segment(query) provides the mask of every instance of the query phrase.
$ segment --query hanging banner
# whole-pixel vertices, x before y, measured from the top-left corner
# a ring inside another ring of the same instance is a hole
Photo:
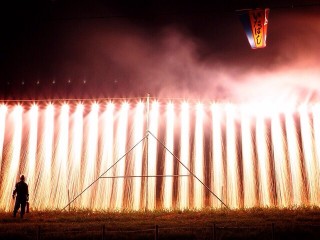
[[[264,9],[259,9],[241,10],[237,11],[244,28],[246,34],[250,45],[252,49],[262,48],[266,47],[267,32],[268,16],[270,9],[266,8]]]

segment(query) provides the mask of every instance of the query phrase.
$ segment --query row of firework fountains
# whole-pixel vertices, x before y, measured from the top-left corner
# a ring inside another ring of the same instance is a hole
[[[284,207],[312,205],[319,205],[320,195],[317,187],[320,180],[319,166],[320,162],[320,106],[316,104],[309,104],[293,108],[277,109],[263,105],[188,102],[177,100],[163,102],[157,101],[132,100],[128,101],[116,100],[77,104],[73,101],[29,104],[25,102],[18,104],[3,104],[0,108],[0,125],[1,183],[0,208],[7,211],[12,208],[11,194],[17,177],[22,173],[26,175],[30,190],[30,204],[33,209],[61,209],[67,206],[78,209],[87,208],[98,210],[185,209],[219,208],[225,206],[233,208],[267,207],[271,206]]]

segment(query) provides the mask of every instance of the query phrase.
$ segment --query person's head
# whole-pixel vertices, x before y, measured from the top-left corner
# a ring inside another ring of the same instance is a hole
[[[25,181],[25,176],[22,174],[20,177],[21,182],[22,181]]]

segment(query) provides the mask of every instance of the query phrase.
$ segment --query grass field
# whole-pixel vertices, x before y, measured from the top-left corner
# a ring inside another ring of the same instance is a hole
[[[78,239],[181,239],[292,239],[320,239],[320,208],[277,209],[271,208],[269,209],[229,210],[178,211],[132,212],[118,212],[114,213],[106,212],[80,211],[60,212],[61,211],[33,212],[26,214],[24,219],[17,218],[13,218],[11,213],[0,212],[0,240],[17,239]],[[156,230],[156,224],[158,227],[158,233]]]

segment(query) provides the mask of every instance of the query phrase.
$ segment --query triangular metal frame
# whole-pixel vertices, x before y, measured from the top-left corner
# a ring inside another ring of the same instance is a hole
[[[146,139],[146,152],[145,150],[147,161],[146,159],[147,165],[148,163],[148,139],[149,135],[153,137],[161,146],[173,156],[176,161],[186,169],[190,174],[191,175],[175,175],[178,176],[192,176],[206,188],[215,198],[219,200],[222,205],[228,209],[230,209],[229,208],[226,203],[223,202],[221,198],[220,198],[202,181],[185,165],[184,165],[176,155],[167,148],[165,144],[156,137],[149,129],[149,96],[148,94],[147,101],[147,128],[146,135],[134,145],[122,156],[115,162],[104,172],[89,185],[80,193],[70,201],[69,202],[63,209],[62,207],[62,211],[66,209],[68,207],[79,197],[93,185],[100,179],[106,178],[108,178],[103,176],[123,159],[126,156],[136,147],[142,142]],[[148,173],[148,165],[146,167],[147,171],[147,175],[145,176],[115,176],[111,178],[135,177],[146,177],[148,180],[148,177],[167,177],[162,175],[153,176],[149,176]],[[148,194],[146,193],[146,209],[147,211],[148,203]],[[147,191],[148,186],[146,186],[146,191]],[[148,185],[148,181],[145,184]]]

